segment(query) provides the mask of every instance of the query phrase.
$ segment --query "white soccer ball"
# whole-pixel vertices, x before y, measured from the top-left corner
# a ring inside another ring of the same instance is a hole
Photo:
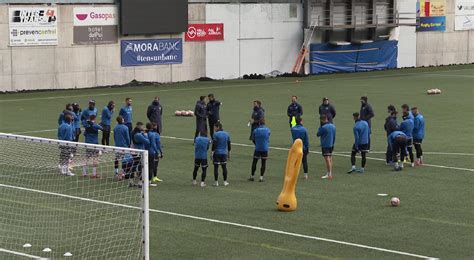
[[[427,94],[430,95],[434,94],[434,90],[433,89],[429,89],[428,91],[427,89]]]
[[[175,116],[181,116],[181,111],[177,111],[179,110],[175,111]]]
[[[400,199],[397,197],[392,197],[390,202],[393,207],[396,207],[400,205]]]

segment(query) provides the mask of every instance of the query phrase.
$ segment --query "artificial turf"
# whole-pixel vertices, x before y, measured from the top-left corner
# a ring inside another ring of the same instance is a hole
[[[145,110],[155,96],[160,96],[164,109],[163,132],[164,159],[159,164],[159,177],[165,180],[150,192],[150,208],[158,210],[342,241],[425,256],[450,259],[466,259],[474,257],[474,221],[473,182],[474,166],[474,65],[450,67],[400,70],[392,71],[259,80],[242,80],[182,83],[153,86],[51,91],[0,95],[0,132],[13,133],[52,138],[56,137],[57,118],[66,103],[77,102],[84,108],[90,98],[96,99],[99,111],[110,100],[115,100],[120,106],[126,96],[133,97],[134,121],[146,121]],[[215,259],[360,258],[369,259],[410,258],[410,256],[338,243],[318,240],[183,217],[151,211],[151,259]],[[334,121],[337,128],[334,162],[334,181],[324,181],[319,178],[325,171],[322,156],[313,152],[309,157],[309,180],[305,181],[300,177],[297,187],[298,208],[296,212],[284,213],[276,211],[275,201],[281,190],[287,151],[283,149],[270,149],[265,183],[248,182],[253,151],[247,126],[253,99],[262,100],[267,125],[271,130],[270,146],[277,148],[289,148],[291,141],[286,110],[291,95],[297,95],[304,108],[304,124],[310,132],[310,151],[320,152],[316,132],[319,125],[317,110],[323,97],[328,97],[336,108],[337,115]],[[214,188],[209,185],[213,182],[212,169],[208,171],[207,188],[191,186],[194,150],[192,143],[195,119],[175,117],[173,111],[193,109],[197,97],[212,93],[224,104],[221,108],[221,120],[233,143],[231,160],[228,165],[230,186]],[[400,110],[403,103],[418,106],[426,121],[426,137],[423,144],[426,166],[413,168],[407,167],[400,173],[385,165],[386,136],[383,128],[387,106],[392,103]],[[372,122],[372,151],[364,174],[345,174],[351,165],[348,155],[353,143],[352,128],[353,124],[352,113],[359,111],[361,95],[367,95],[375,111],[375,117]],[[388,205],[391,195],[401,198],[401,205],[395,208]],[[439,95],[426,95],[426,89],[438,88],[444,91]],[[377,193],[387,193],[390,197],[378,197]]]

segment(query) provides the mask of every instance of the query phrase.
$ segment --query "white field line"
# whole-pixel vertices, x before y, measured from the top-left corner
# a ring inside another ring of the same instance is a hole
[[[6,253],[15,255],[25,257],[32,259],[38,259],[45,260],[49,258],[43,258],[41,257],[28,254],[15,251],[5,249],[1,248],[0,247],[0,252],[4,252]]]
[[[469,171],[474,172],[474,169],[466,168],[455,167],[439,165],[428,164],[424,164],[424,166],[428,166],[431,167],[448,169],[465,171]],[[193,141],[193,139],[187,138],[182,138],[166,136],[160,136],[163,138],[179,140],[188,141]],[[246,147],[254,147],[254,145],[237,143],[232,143],[232,145]],[[275,147],[271,147],[271,146],[268,148],[275,150],[289,151],[289,149],[287,148]],[[348,154],[333,152],[333,155],[338,156],[346,157],[350,157],[350,155]],[[366,158],[371,160],[384,161],[385,163],[385,159],[370,157],[366,157]],[[317,154],[321,154],[321,152],[311,151],[308,152],[310,153]]]
[[[474,153],[457,153],[439,152],[429,152],[423,151],[423,154],[440,155],[448,155],[465,156],[474,156]],[[384,154],[387,152],[383,151],[370,151],[371,154]],[[345,154],[350,154],[351,152],[349,151],[347,152],[338,152],[336,153]]]
[[[192,219],[227,225],[261,231],[296,237],[303,238],[332,243],[377,251],[401,255],[424,259],[435,259],[437,258],[394,250],[376,247],[353,243],[342,241],[307,235],[271,229],[225,221],[189,215],[154,209],[150,209],[151,212]],[[72,199],[108,205],[111,206],[122,207],[132,209],[141,210],[141,208],[139,207],[109,202],[79,197],[63,194],[15,186],[3,184],[0,184],[0,187],[44,194],[57,196]]]
[[[424,166],[448,169],[464,171],[469,171],[474,172],[474,169],[449,166],[429,164],[424,164]],[[57,131],[57,129],[49,129],[45,130],[40,130],[21,132],[17,132],[13,134],[24,134],[39,133]],[[179,140],[186,141],[193,141],[193,139],[168,136],[160,136],[163,138]],[[333,155],[338,156],[347,157],[351,156],[346,152],[333,152]],[[238,143],[232,143],[232,145],[244,147],[254,147],[254,145]],[[288,151],[288,148],[274,147],[270,147],[270,149],[277,150]],[[462,155],[459,153],[437,153],[433,152],[432,154],[455,155]],[[372,157],[366,157],[367,159],[379,161],[385,161],[385,159],[378,158]],[[321,152],[311,151],[309,153],[317,154],[321,154]],[[461,154],[464,155],[474,155],[472,154]],[[425,152],[423,153],[430,154]]]
[[[167,89],[148,90],[142,91],[124,91],[120,92],[98,93],[91,94],[85,95],[84,94],[80,95],[57,96],[51,97],[31,98],[17,99],[10,99],[0,100],[0,103],[22,101],[46,100],[65,99],[69,98],[105,96],[114,95],[144,94],[145,93],[155,93],[177,91],[207,90],[210,89],[244,87],[260,86],[264,86],[295,83],[293,81],[284,81],[280,82],[255,83],[251,84],[238,84],[226,86],[225,87],[221,86],[204,87]],[[339,80],[349,80],[370,79],[385,78],[389,77],[406,76],[420,76],[420,75],[432,73],[433,72],[426,71],[424,72],[418,72],[404,73],[384,75],[360,76],[350,77],[334,78],[330,79],[309,79],[305,80],[303,77],[301,80],[302,83],[311,82],[317,82]],[[449,70],[439,71],[438,73],[472,70],[470,69],[458,69],[456,70]]]

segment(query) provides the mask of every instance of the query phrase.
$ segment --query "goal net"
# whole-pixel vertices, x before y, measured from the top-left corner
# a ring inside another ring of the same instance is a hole
[[[0,133],[0,258],[24,254],[42,258],[107,259],[149,259],[148,249],[148,155],[146,151],[68,142]],[[117,174],[115,169],[117,165],[119,170]]]

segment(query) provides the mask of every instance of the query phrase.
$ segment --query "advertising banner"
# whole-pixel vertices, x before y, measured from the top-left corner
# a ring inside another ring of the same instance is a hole
[[[474,0],[456,0],[455,7],[455,30],[474,30]]]
[[[123,67],[132,66],[155,65],[172,64],[180,64],[183,60],[183,46],[182,39],[155,39],[133,40],[121,40],[121,64]]]
[[[215,41],[224,40],[224,24],[222,23],[214,23],[212,24],[190,24],[189,23],[187,32],[185,36],[185,40],[188,41]]]
[[[110,44],[118,42],[118,8],[112,6],[110,7],[75,7],[73,11],[74,30],[73,39],[74,44]]]
[[[417,0],[417,16],[418,20],[417,31],[446,31],[446,0]]]
[[[11,7],[9,10],[9,30],[10,46],[24,46],[47,45],[58,45],[58,34],[57,23],[58,16],[57,9],[52,7]]]
[[[114,25],[118,25],[118,8],[112,6],[110,7],[75,7],[73,12],[74,14],[74,26],[93,26]]]

